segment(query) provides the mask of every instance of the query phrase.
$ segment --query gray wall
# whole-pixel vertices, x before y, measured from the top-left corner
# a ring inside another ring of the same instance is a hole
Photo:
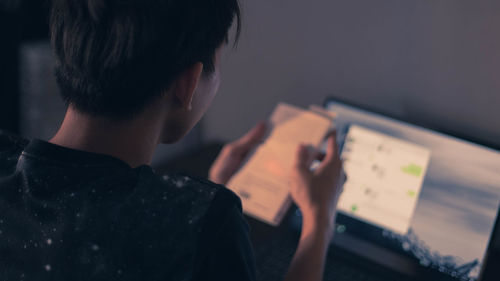
[[[500,1],[493,0],[245,0],[244,5],[244,28],[238,50],[228,51],[223,62],[223,80],[219,94],[204,121],[204,130],[207,140],[236,138],[259,120],[267,117],[278,101],[285,101],[304,106],[313,103],[320,103],[329,94],[410,120],[500,145]]]
[[[20,124],[21,135],[30,138],[50,139],[57,131],[63,119],[66,108],[64,103],[59,95],[59,91],[53,73],[55,62],[48,40],[39,41],[27,42],[21,45],[19,53],[20,65]]]

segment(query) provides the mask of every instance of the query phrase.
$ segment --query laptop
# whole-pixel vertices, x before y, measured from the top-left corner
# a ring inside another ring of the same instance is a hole
[[[341,253],[343,259],[354,261],[354,270],[357,275],[351,275],[344,280],[388,280],[392,278],[376,276],[377,270],[363,274],[364,264],[392,273],[393,280],[457,280],[480,281],[496,224],[500,205],[500,150],[481,145],[369,111],[332,99],[327,99],[324,105],[325,109],[336,113],[335,124],[345,170],[348,178],[344,186],[344,190],[339,200],[335,234],[330,252]],[[342,280],[327,273],[342,271],[337,259],[327,259],[325,280]],[[301,220],[300,211],[296,210],[289,217],[289,227],[295,232],[300,231]]]

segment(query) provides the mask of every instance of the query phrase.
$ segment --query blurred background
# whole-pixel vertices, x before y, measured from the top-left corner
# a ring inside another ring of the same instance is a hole
[[[222,66],[223,78],[218,96],[201,124],[182,142],[171,147],[160,147],[155,159],[157,163],[204,144],[235,139],[259,121],[266,118],[278,102],[283,101],[304,107],[312,103],[321,104],[326,96],[331,96],[413,122],[496,147],[500,146],[500,8],[500,1],[492,0],[286,0],[253,0],[241,1],[244,11],[242,36],[236,50],[227,47]],[[53,76],[54,61],[48,40],[47,21],[48,1],[0,0],[0,26],[2,37],[0,47],[0,127],[26,136],[47,139],[54,133],[62,118],[64,111]]]
[[[253,0],[242,1],[244,8],[244,30],[238,49],[228,54],[223,69],[222,87],[216,100],[205,120],[206,135],[208,139],[227,139],[237,137],[258,120],[265,118],[279,100],[305,106],[311,103],[321,103],[327,94],[420,124],[492,144],[500,144],[500,1],[490,0],[327,0]]]

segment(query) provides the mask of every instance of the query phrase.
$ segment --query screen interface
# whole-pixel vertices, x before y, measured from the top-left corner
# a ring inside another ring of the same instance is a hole
[[[379,244],[397,248],[403,253],[412,257],[423,266],[430,267],[462,280],[477,280],[493,229],[500,202],[500,152],[491,149],[339,103],[332,102],[327,105],[327,109],[337,114],[335,122],[339,142],[343,142],[341,156],[344,160],[344,167],[348,179],[344,186],[344,190],[339,200],[337,223],[342,222],[347,231],[368,232],[375,241]]]
[[[351,125],[348,130],[343,147],[341,157],[344,162],[344,169],[348,178],[344,184],[344,190],[338,204],[338,210],[354,216],[359,219],[386,229],[401,235],[406,234],[410,228],[410,225],[419,196],[430,158],[430,150],[424,147],[404,141],[355,125]]]

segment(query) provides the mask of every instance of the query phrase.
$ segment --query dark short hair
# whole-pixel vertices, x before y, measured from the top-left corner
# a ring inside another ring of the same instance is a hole
[[[236,42],[240,29],[240,9],[238,0],[53,0],[50,21],[51,40],[56,57],[56,65],[55,74],[64,100],[81,112],[93,115],[122,119],[130,117],[144,109],[146,105],[157,98],[168,89],[175,78],[196,62],[203,62],[205,74],[214,71],[214,58],[216,49],[227,40],[233,20],[237,20]]]

